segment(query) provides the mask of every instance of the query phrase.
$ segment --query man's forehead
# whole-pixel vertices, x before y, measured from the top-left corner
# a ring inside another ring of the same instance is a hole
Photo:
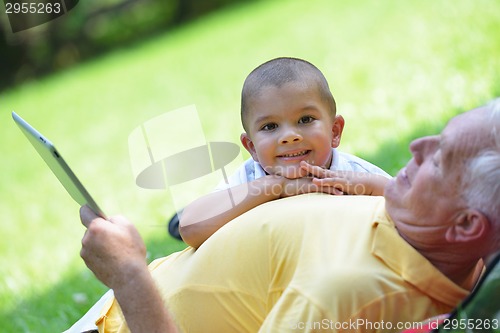
[[[479,108],[464,113],[457,116],[450,120],[448,124],[442,132],[441,137],[441,145],[444,147],[452,147],[455,151],[465,155],[469,155],[474,153],[484,145],[489,135],[488,125],[484,118],[486,113],[483,108]]]
[[[463,113],[456,116],[450,120],[444,130],[445,131],[458,131],[464,134],[469,135],[479,135],[484,134],[483,131],[489,126],[486,123],[485,119],[488,112],[487,108],[481,107]]]

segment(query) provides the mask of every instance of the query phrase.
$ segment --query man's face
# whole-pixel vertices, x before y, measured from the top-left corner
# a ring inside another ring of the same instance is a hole
[[[485,146],[488,131],[484,115],[483,109],[475,109],[452,119],[443,131],[441,135],[426,137],[413,141],[410,146],[413,157],[408,163],[388,185],[385,191],[388,212],[394,220],[403,237],[410,234],[419,235],[423,243],[432,243],[433,237],[437,240],[441,239],[449,226],[453,223],[459,212],[466,206],[461,194],[461,181],[467,160],[475,155],[479,148]]]
[[[299,178],[300,161],[306,161],[312,164],[326,167],[330,166],[332,155],[331,148],[339,145],[344,122],[342,117],[333,117],[327,103],[320,98],[317,88],[295,82],[291,82],[279,87],[270,86],[262,88],[258,95],[251,98],[249,105],[248,115],[246,119],[248,133],[242,134],[241,140],[246,149],[250,152],[254,160],[259,162],[267,173],[281,175],[290,178]]]

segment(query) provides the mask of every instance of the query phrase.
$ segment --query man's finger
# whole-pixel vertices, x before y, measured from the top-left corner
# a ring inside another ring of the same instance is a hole
[[[128,219],[123,216],[119,215],[115,215],[117,216],[112,216],[106,221],[113,223],[113,224],[122,225],[130,225],[131,223]]]
[[[83,225],[87,228],[89,227],[89,226],[93,219],[100,218],[100,217],[95,214],[88,206],[85,205],[80,208],[80,218]]]

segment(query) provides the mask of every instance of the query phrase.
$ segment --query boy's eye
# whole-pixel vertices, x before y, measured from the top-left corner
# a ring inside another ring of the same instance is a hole
[[[273,130],[277,128],[277,124],[273,123],[268,123],[261,127],[261,130],[266,131],[268,131]]]
[[[299,123],[303,123],[305,124],[310,123],[315,120],[314,119],[312,116],[304,116],[300,118]]]

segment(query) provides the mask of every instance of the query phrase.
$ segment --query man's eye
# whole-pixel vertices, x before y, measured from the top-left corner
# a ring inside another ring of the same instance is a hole
[[[310,123],[315,120],[314,119],[312,116],[305,116],[300,118],[299,123],[303,123],[305,124]]]
[[[273,123],[268,123],[270,124],[266,124],[260,128],[262,129],[260,130],[267,131],[273,130],[277,128],[277,124]]]
[[[435,155],[432,159],[432,162],[435,167],[438,167],[439,165],[439,160]]]
[[[440,162],[441,155],[440,152],[437,152],[432,158],[432,162],[434,165],[434,166],[438,167]]]

